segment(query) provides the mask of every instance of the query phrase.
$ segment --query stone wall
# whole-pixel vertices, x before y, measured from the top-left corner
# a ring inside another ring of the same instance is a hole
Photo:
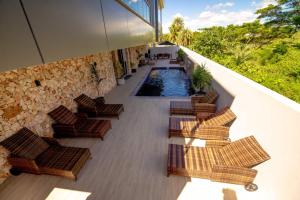
[[[76,105],[73,100],[82,93],[84,93],[92,97],[101,96],[109,92],[116,84],[111,53],[107,52],[78,58],[69,59],[61,61],[9,71],[0,74],[0,141],[13,134],[21,128],[26,126],[41,136],[47,136],[51,137],[53,133],[51,126],[52,121],[47,115],[48,112],[60,105],[64,105],[74,111],[76,110]],[[6,160],[8,154],[1,146],[0,153],[0,183],[8,176],[9,165]],[[97,62],[97,70],[100,77],[105,79],[99,84],[98,89],[96,84],[91,77],[91,71],[89,63]],[[42,84],[38,87],[35,82],[37,79]]]

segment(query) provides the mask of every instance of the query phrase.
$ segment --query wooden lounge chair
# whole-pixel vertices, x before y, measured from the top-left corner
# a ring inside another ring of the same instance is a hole
[[[56,121],[56,123],[51,125],[53,128],[55,133],[54,136],[58,138],[63,137],[84,137],[101,138],[101,140],[103,140],[105,135],[111,127],[111,122],[110,120],[88,119],[86,115],[84,113],[80,113],[76,114],[76,115],[64,106],[59,106],[59,107],[55,109],[49,113],[48,114],[52,119]]]
[[[101,98],[93,99],[84,94],[83,94],[73,100],[78,104],[78,112],[81,113],[85,113],[90,117],[112,117],[119,118],[119,115],[124,111],[124,107],[123,104],[105,104],[105,102],[104,98]]]
[[[202,113],[201,115],[197,115],[197,119],[190,118],[170,117],[169,120],[169,137],[175,136],[180,137],[184,137],[197,138],[207,140],[225,140],[229,138],[229,127],[236,118],[236,115],[231,111],[229,107],[226,107],[214,114],[208,113],[210,114]]]
[[[195,114],[202,112],[213,113],[217,110],[216,109],[215,103],[218,98],[218,93],[214,90],[209,90],[206,95],[194,96],[191,97],[191,101],[171,101],[170,104],[170,114],[187,115],[197,115]]]
[[[212,181],[223,182],[228,183],[245,185],[247,190],[256,190],[257,186],[253,182],[257,174],[257,170],[251,168],[270,159],[270,156],[266,153],[253,136],[250,136],[231,143],[222,141],[220,143],[216,141],[208,141],[206,147],[185,146],[183,145],[169,144],[167,171],[167,176],[172,174],[182,176],[210,179]]]
[[[12,167],[11,171],[18,172],[26,172],[36,174],[45,174],[61,176],[76,180],[79,172],[86,162],[91,156],[89,149],[85,148],[69,147],[61,146],[55,139],[51,138],[42,138],[35,134],[30,130],[26,128],[23,128],[15,134],[2,141],[0,144],[10,152],[10,156],[8,157],[8,161]]]

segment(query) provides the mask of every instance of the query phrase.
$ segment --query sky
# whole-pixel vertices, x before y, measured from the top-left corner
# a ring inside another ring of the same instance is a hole
[[[270,4],[275,3],[275,0],[165,0],[165,7],[162,12],[163,14],[163,33],[168,33],[169,32],[168,28],[172,22],[175,17],[181,17],[184,19],[186,27],[194,31],[200,28],[215,26],[225,26],[231,24],[241,24],[245,22],[250,22],[256,19],[255,10],[265,7]]]

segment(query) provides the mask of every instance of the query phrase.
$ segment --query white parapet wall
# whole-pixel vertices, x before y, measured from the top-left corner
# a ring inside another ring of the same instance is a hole
[[[218,109],[226,105],[230,105],[232,110],[236,113],[237,119],[231,127],[230,136],[232,141],[249,135],[254,135],[262,146],[272,156],[270,160],[255,167],[258,171],[255,183],[259,186],[259,190],[253,193],[254,199],[296,200],[300,199],[299,195],[300,183],[300,104],[293,101],[253,81],[235,72],[184,47],[181,47],[185,52],[190,60],[197,64],[205,63],[207,70],[210,71],[214,78],[213,85],[220,95],[218,102]]]

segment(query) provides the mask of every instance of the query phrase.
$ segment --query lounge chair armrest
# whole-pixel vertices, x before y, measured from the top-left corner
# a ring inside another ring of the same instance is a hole
[[[215,114],[215,113],[206,112],[202,112],[200,113],[196,113],[196,118],[201,122],[207,119],[211,116]]]
[[[61,146],[58,141],[54,138],[46,137],[42,137],[42,139],[48,143],[48,144],[52,146],[52,145],[55,146]]]
[[[194,113],[196,114],[205,112],[206,113],[215,113],[216,111],[216,106],[215,104],[201,103],[196,103],[193,105]]]
[[[224,126],[200,126],[197,130],[197,135],[199,135],[200,139],[209,140],[227,140],[229,137],[229,128]]]
[[[229,183],[235,184],[246,185],[253,182],[257,174],[257,170],[249,168],[234,166],[214,165],[212,169],[212,173],[210,179],[213,181]]]
[[[86,120],[88,117],[89,116],[85,113],[75,113],[75,114],[79,120]]]
[[[105,98],[103,97],[98,97],[94,99],[93,99],[96,104],[97,105],[101,105],[105,104]]]
[[[10,165],[14,168],[21,171],[33,173],[39,173],[39,168],[36,163],[35,160],[32,160],[19,157],[12,155],[7,158],[7,159]]]
[[[205,147],[211,147],[220,148],[225,146],[231,143],[230,142],[229,140],[207,140],[205,144]]]

